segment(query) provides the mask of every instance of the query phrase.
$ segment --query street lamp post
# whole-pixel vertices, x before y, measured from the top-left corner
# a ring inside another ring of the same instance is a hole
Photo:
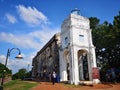
[[[13,49],[8,49],[6,57],[5,65],[4,66],[4,70],[2,75],[1,82],[0,90],[3,90],[4,79],[5,71],[7,65],[8,59],[10,56],[11,51],[16,50],[18,50],[19,53],[18,54],[15,58],[20,59],[24,58],[22,56],[19,48],[11,48]]]

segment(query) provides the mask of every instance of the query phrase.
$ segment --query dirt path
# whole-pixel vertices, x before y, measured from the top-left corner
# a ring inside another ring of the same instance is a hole
[[[93,87],[89,86],[76,86],[66,85],[59,83],[54,84],[56,85],[52,85],[52,83],[46,82],[40,82],[42,83],[32,89],[33,90],[120,90],[120,84],[102,84],[94,85]]]

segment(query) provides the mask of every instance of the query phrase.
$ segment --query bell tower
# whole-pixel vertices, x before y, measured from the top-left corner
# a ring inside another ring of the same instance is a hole
[[[95,79],[93,80],[92,73],[92,69],[93,67],[97,67],[96,65],[96,61],[95,48],[92,41],[92,37],[91,32],[89,19],[80,15],[80,10],[76,9],[75,9],[73,10],[72,10],[69,16],[63,22],[61,26],[61,39],[60,56],[60,71],[61,81],[68,81],[72,84],[74,84],[76,85],[80,83],[80,81],[84,80],[94,81],[92,82],[98,83],[99,81],[99,79]]]

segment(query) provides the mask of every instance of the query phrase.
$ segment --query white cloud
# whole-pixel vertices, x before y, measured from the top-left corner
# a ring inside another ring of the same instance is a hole
[[[6,56],[2,55],[0,55],[0,63],[5,64],[5,62]]]
[[[10,43],[17,46],[30,49],[34,49],[38,50],[41,49],[41,48],[43,45],[44,44],[49,40],[50,40],[50,39],[53,35],[59,31],[59,29],[55,29],[45,28],[44,29],[28,33],[29,34],[20,34],[18,35],[10,33],[0,32],[0,41],[2,41]]]
[[[26,35],[17,35],[10,33],[1,32],[0,35],[1,36],[0,41],[8,42],[17,46],[19,46],[25,48],[32,48],[36,49],[41,48],[39,42],[37,42],[33,39],[35,38],[29,37],[31,36],[24,34]]]
[[[22,20],[23,20],[28,24],[33,25],[46,24],[48,23],[48,19],[47,18],[43,13],[39,11],[34,7],[33,8],[31,7],[26,7],[22,5],[18,5],[17,8],[18,11]]]
[[[17,72],[18,72],[19,69],[24,68],[29,71],[31,70],[32,66],[32,59],[34,54],[32,52],[31,54],[24,56],[24,58],[19,60],[17,59],[13,59],[9,57],[8,59],[7,66],[10,70],[11,69],[13,74]],[[0,55],[0,63],[5,64],[6,56],[2,55]],[[28,66],[29,64],[29,68]]]
[[[55,28],[53,29],[44,27],[42,30],[40,30],[29,33],[29,35],[35,38],[41,39],[40,40],[43,44],[47,43],[47,41],[51,39],[53,36],[55,34],[61,31],[60,30],[59,28]]]
[[[17,22],[16,18],[10,14],[7,13],[6,16],[9,22],[13,24]]]

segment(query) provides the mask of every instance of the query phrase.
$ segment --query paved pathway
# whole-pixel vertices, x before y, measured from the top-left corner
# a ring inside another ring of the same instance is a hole
[[[61,83],[55,83],[55,85],[51,85],[53,84],[49,82],[41,82],[39,85],[31,89],[34,90],[120,90],[120,84],[102,84],[94,85],[93,87],[91,86],[75,86],[65,85]]]

